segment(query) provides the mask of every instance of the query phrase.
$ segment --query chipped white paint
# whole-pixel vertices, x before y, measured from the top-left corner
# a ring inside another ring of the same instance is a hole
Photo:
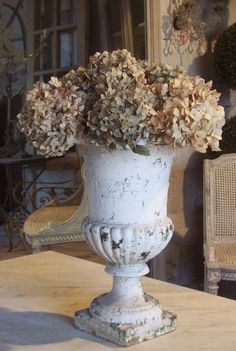
[[[149,270],[145,262],[149,260],[162,251],[172,237],[173,227],[171,220],[167,216],[167,200],[170,171],[174,153],[173,149],[168,146],[150,146],[150,156],[142,156],[129,151],[120,151],[108,152],[104,148],[91,145],[87,146],[81,145],[80,149],[84,157],[88,189],[89,215],[85,220],[82,227],[88,244],[101,256],[106,259],[106,271],[113,275],[113,287],[111,292],[98,297],[92,303],[89,309],[77,312],[75,316],[75,325],[80,329],[125,346],[137,343],[171,331],[175,329],[175,316],[162,310],[157,300],[143,292],[140,281],[140,276],[147,274]]]
[[[154,257],[162,251],[171,238],[173,231],[173,226],[171,220],[167,217],[161,221],[148,225],[132,224],[134,225],[114,224],[100,223],[92,221],[89,218],[85,219],[82,225],[82,229],[85,234],[87,242],[100,256],[104,257],[106,261],[112,265],[116,264],[121,265],[131,265],[139,263],[143,261],[147,261]]]

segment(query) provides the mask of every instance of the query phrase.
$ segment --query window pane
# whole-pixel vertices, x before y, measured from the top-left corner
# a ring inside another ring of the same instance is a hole
[[[19,37],[17,38],[13,40],[12,39],[12,44],[14,48],[16,48],[19,53],[23,56],[25,55],[24,39],[23,37]]]
[[[108,23],[111,34],[112,33],[120,32],[121,30],[121,14],[120,1],[118,0],[109,0],[107,4]]]
[[[76,22],[76,17],[75,0],[58,0],[58,23],[59,25],[63,25]]]
[[[145,31],[145,27],[144,25],[142,26],[136,27],[134,31],[133,29],[133,37],[134,53],[135,58],[144,59],[146,58],[146,50]]]
[[[41,29],[53,26],[53,10],[54,0],[35,0],[34,3],[34,26],[35,30]]]
[[[52,33],[49,33],[46,39],[46,44],[42,49],[40,53],[35,58],[35,71],[43,70],[52,68],[52,56],[53,58],[52,51],[52,37],[53,37]],[[35,45],[34,50],[35,50],[39,49],[43,40],[43,35],[36,35],[35,38]]]
[[[119,49],[123,48],[123,44],[122,35],[121,33],[118,33],[111,35],[111,40],[109,49],[110,51]]]
[[[144,22],[144,10],[145,3],[144,5],[144,0],[130,0],[130,4],[132,16],[132,21],[134,26],[139,25],[139,24]]]
[[[145,59],[146,57],[146,28],[144,10],[145,12],[145,7],[144,0],[130,0],[131,11],[132,23],[133,43],[134,49],[134,55],[136,58]]]
[[[59,67],[63,68],[64,67],[68,67],[77,65],[78,60],[77,55],[77,35],[76,30],[72,30],[68,31],[63,31],[59,32]]]
[[[108,50],[113,51],[111,50],[119,49],[123,48],[122,28],[121,17],[121,7],[120,0],[109,0],[107,3],[107,18],[108,38]]]
[[[42,75],[42,74],[40,75],[35,75],[34,80],[35,84],[37,81],[44,81],[45,83],[49,81],[52,75],[53,77],[53,74]]]
[[[10,8],[10,7],[2,5],[1,8],[1,19],[3,22],[4,26],[8,24],[10,20],[12,13],[11,9]]]

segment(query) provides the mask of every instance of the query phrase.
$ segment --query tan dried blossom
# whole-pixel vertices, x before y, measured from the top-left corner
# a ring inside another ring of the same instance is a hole
[[[103,94],[104,92],[113,93],[117,90],[128,89],[130,85],[135,85],[139,83],[145,84],[145,73],[143,68],[141,62],[138,61],[125,49],[121,50],[117,50],[110,53],[106,51],[102,53],[97,53],[90,57],[88,68],[88,74],[93,84],[95,84],[97,91]]]
[[[155,100],[155,96],[152,92],[148,91],[144,94],[144,90],[138,87],[134,87],[128,91],[120,91],[115,94],[115,96],[107,94],[105,98],[98,100],[91,111],[89,113],[86,121],[87,131],[87,135],[94,143],[106,145],[109,148],[130,148],[134,149],[141,138],[147,141],[149,137],[147,120],[157,113],[156,112],[150,103],[150,99]]]
[[[224,117],[224,108],[218,104],[220,95],[219,93],[212,89],[212,82],[205,83],[204,79],[197,76],[195,77],[179,74],[176,78],[169,80],[168,91],[163,98],[163,107],[158,119],[155,117],[149,122],[153,127],[153,136],[156,141],[183,147],[190,143],[197,151],[205,153],[209,147],[214,151],[219,151],[219,141],[221,140],[222,128],[225,122]]]
[[[22,111],[19,115],[19,126],[21,130],[40,153],[47,157],[61,155],[76,142],[89,142],[104,145],[109,149],[119,148],[131,149],[137,152],[143,152],[139,145],[151,142],[158,144],[170,144],[178,146],[192,145],[197,151],[206,152],[208,146],[214,150],[218,150],[221,137],[221,130],[224,123],[224,112],[223,107],[219,106],[219,94],[212,87],[212,82],[206,83],[201,77],[191,77],[184,73],[181,68],[164,65],[149,64],[135,59],[126,49],[111,52],[97,53],[90,58],[87,68],[79,67],[76,71],[72,70],[61,78],[52,77],[48,83],[37,83],[33,89],[28,93]]]
[[[73,89],[71,82],[74,74],[73,70],[65,79],[59,79],[53,76],[47,84],[40,82],[36,83],[34,87],[27,95],[22,111],[18,116],[18,124],[20,129],[26,136],[29,142],[37,149],[38,153],[47,157],[63,155],[70,147],[74,145],[77,133],[77,121],[79,114],[83,111],[86,95],[82,90]]]

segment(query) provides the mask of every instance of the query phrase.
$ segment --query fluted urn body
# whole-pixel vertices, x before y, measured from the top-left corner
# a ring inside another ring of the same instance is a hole
[[[139,277],[149,272],[146,262],[161,252],[172,237],[173,227],[171,220],[167,216],[167,201],[170,172],[174,154],[173,148],[169,146],[150,146],[150,156],[143,156],[127,150],[109,152],[105,148],[92,145],[82,145],[78,147],[84,158],[88,192],[89,214],[83,223],[82,229],[88,243],[106,262],[106,271],[113,275],[113,286],[111,291],[95,299],[89,309],[77,312],[75,316],[76,327],[124,346],[140,342],[171,331],[175,329],[175,316],[168,312],[162,310],[157,300],[143,292]]]

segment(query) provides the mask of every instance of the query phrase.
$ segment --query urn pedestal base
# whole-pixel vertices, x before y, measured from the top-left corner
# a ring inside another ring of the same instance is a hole
[[[130,346],[165,334],[174,331],[176,328],[176,315],[166,311],[162,311],[161,318],[154,321],[150,320],[142,323],[136,324],[125,324],[111,323],[102,321],[97,317],[92,315],[89,309],[85,309],[75,313],[75,326],[79,329],[88,333],[102,338],[122,346]]]
[[[139,155],[127,150],[117,150],[113,152],[108,152],[103,148],[95,146],[82,145],[82,153],[84,158],[88,188],[89,215],[82,223],[82,230],[87,242],[94,251],[105,259],[106,265],[106,272],[113,276],[113,285],[111,291],[94,299],[89,308],[75,313],[75,325],[78,329],[123,346],[128,346],[139,343],[170,332],[176,329],[176,316],[162,309],[157,300],[143,291],[140,278],[149,272],[146,262],[160,253],[169,242],[173,234],[173,225],[167,214],[167,200],[170,169],[174,154],[172,148],[168,146],[149,146],[150,156]]]

